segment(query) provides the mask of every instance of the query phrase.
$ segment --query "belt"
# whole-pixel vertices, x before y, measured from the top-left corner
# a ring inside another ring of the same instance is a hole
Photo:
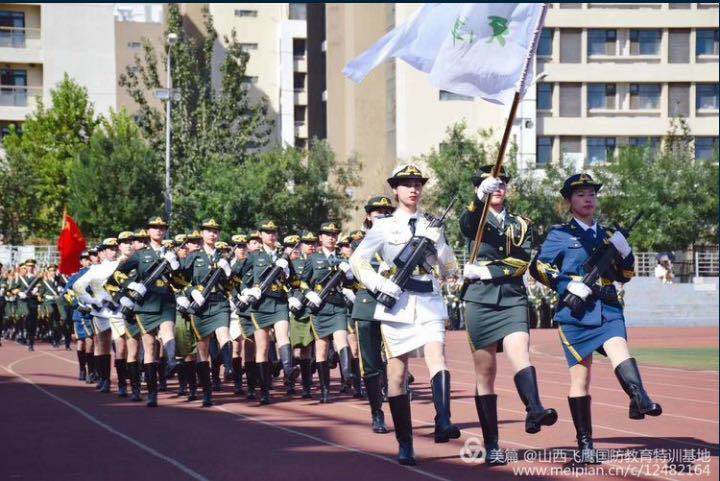
[[[618,303],[619,301],[615,287],[612,285],[601,287],[596,285],[592,287],[593,296],[597,299],[603,302],[608,303]]]
[[[409,278],[403,287],[405,290],[418,293],[426,293],[433,292],[433,285],[432,281],[428,280],[420,280]]]
[[[158,287],[165,287],[167,286],[167,282],[163,280],[156,280],[155,282],[155,286]]]

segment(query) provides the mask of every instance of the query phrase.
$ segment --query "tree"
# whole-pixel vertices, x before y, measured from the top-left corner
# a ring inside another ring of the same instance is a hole
[[[71,167],[68,182],[69,193],[68,206],[87,236],[97,238],[116,236],[120,231],[136,228],[149,217],[161,213],[163,202],[162,186],[163,182],[162,159],[143,141],[139,129],[128,114],[123,111],[109,114],[109,118],[103,119],[100,127],[95,130],[88,144],[79,152]]]
[[[95,118],[93,105],[89,102],[87,90],[66,75],[50,93],[50,106],[46,106],[41,97],[37,97],[37,106],[34,113],[29,116],[23,124],[22,131],[12,128],[3,141],[7,156],[0,177],[0,184],[3,188],[2,207],[2,228],[13,242],[20,242],[31,234],[48,240],[56,235],[62,221],[62,215],[68,196],[67,178],[70,165],[80,149],[87,143],[98,122]]]

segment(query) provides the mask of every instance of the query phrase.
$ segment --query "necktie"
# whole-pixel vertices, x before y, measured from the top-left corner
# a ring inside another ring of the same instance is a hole
[[[417,218],[410,218],[408,222],[409,224],[412,235],[414,236],[416,231],[416,226]]]

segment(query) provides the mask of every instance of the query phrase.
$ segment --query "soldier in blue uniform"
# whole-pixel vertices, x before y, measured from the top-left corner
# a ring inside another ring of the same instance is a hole
[[[529,264],[532,238],[528,220],[507,211],[505,204],[506,188],[510,178],[502,169],[499,178],[491,177],[492,166],[482,166],[472,179],[478,193],[460,218],[460,228],[471,249],[479,225],[484,202],[489,202],[488,219],[475,263],[465,265],[463,276],[468,285],[464,295],[466,328],[471,346],[476,376],[475,402],[486,450],[486,462],[491,465],[505,464],[504,456],[498,445],[497,396],[494,391],[496,368],[496,353],[504,351],[513,368],[515,386],[526,409],[525,431],[530,434],[539,432],[542,426],[552,426],[557,420],[557,412],[553,409],[545,409],[540,400],[535,369],[530,362],[529,341],[528,300],[523,278]]]
[[[581,462],[596,464],[598,460],[592,442],[591,398],[589,394],[590,375],[593,355],[596,351],[608,357],[621,386],[630,398],[629,417],[633,419],[643,419],[645,415],[658,416],[662,411],[661,406],[651,400],[644,388],[636,362],[629,353],[623,309],[619,302],[613,282],[625,283],[634,276],[634,256],[625,235],[619,230],[613,232],[596,222],[594,218],[597,205],[597,193],[602,186],[589,175],[583,173],[571,176],[566,180],[560,192],[567,203],[574,219],[551,230],[531,266],[531,274],[539,281],[557,292],[560,300],[555,318],[570,372],[571,383],[568,401],[576,431]],[[585,271],[583,266],[592,253],[607,244],[612,244],[618,252],[609,270],[599,281],[598,285],[589,286],[582,282]],[[582,312],[575,312],[562,302],[568,292],[584,300]]]
[[[66,300],[72,307],[72,317],[75,336],[77,340],[76,352],[79,366],[79,373],[78,380],[84,381],[88,383],[94,382],[93,371],[94,373],[94,350],[92,337],[94,333],[92,325],[92,317],[89,310],[81,310],[77,298],[72,288],[76,280],[80,278],[89,268],[90,264],[89,256],[87,252],[83,252],[80,259],[81,265],[81,270],[70,276],[64,290],[64,296]]]

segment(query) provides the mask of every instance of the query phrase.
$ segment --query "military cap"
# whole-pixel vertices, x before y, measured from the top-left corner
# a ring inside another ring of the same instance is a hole
[[[159,216],[154,216],[149,219],[147,223],[147,227],[163,227],[167,228],[168,226],[167,222],[161,217]]]
[[[91,256],[97,256],[98,254],[98,248],[96,247],[92,247],[92,248],[88,250],[88,254]]]
[[[22,264],[21,265],[31,266],[35,266],[37,264],[36,260],[31,258],[32,259],[28,259]]]
[[[351,242],[351,238],[347,235],[344,235],[339,238],[337,243],[335,244],[338,246],[349,246]]]
[[[100,245],[99,248],[100,249],[114,248],[118,246],[118,239],[114,237],[109,237],[111,238],[105,238]]]
[[[202,240],[202,237],[199,231],[195,230],[188,234],[187,235],[186,241],[196,243]]]
[[[167,249],[171,249],[175,247],[176,245],[174,240],[172,239],[163,239],[161,243],[163,247]]]
[[[208,219],[204,219],[202,223],[201,228],[205,230],[220,230],[220,225],[214,218],[210,218]]]
[[[134,233],[131,231],[123,231],[118,234],[118,235],[117,239],[119,243],[123,243],[123,242],[127,243],[131,241],[134,237]]]
[[[231,240],[234,245],[242,245],[247,244],[248,240],[246,235],[242,234],[236,234],[231,237]]]
[[[391,199],[383,195],[370,198],[364,207],[366,213],[378,210],[394,210]]]
[[[311,231],[307,230],[304,230],[301,237],[302,242],[307,243],[313,243],[318,241],[318,237]]]
[[[228,243],[223,241],[218,241],[217,243],[216,241],[215,247],[220,250],[228,250],[230,247]]]
[[[479,186],[481,182],[491,175],[494,165],[486,165],[480,167],[471,179],[474,186]],[[507,174],[507,173],[502,165],[501,167],[498,178],[507,184],[511,181],[511,176]]]
[[[423,185],[427,182],[428,178],[424,176],[417,166],[413,164],[404,164],[397,167],[392,171],[391,176],[387,180],[388,184],[394,189],[402,181],[411,179],[420,180]]]
[[[362,230],[354,230],[349,233],[349,236],[353,241],[358,240],[362,240],[365,236],[365,232]]]
[[[85,259],[89,258],[89,252],[87,251],[83,251],[80,256],[80,259],[87,258]]]
[[[260,221],[257,226],[257,231],[275,232],[278,230],[278,226],[271,220],[267,219]]]
[[[188,238],[188,234],[178,234],[174,236],[173,240],[175,241],[176,245],[180,245],[186,243]]]
[[[331,222],[326,222],[322,223],[319,232],[325,234],[339,234],[341,229],[340,228],[339,224],[335,222],[329,221]]]
[[[149,239],[149,235],[145,229],[138,229],[138,230],[134,232],[133,237],[134,240],[144,240]]]
[[[588,186],[593,188],[597,192],[601,189],[602,185],[601,183],[595,182],[589,174],[582,173],[580,174],[575,174],[566,179],[560,191],[561,195],[566,199],[570,198],[575,189]]]
[[[292,234],[284,237],[282,243],[284,248],[285,247],[294,247],[300,243],[301,242],[301,238],[300,236],[296,234]]]
[[[250,233],[248,237],[248,241],[253,239],[259,241],[261,240],[260,234],[259,230],[255,230]]]

